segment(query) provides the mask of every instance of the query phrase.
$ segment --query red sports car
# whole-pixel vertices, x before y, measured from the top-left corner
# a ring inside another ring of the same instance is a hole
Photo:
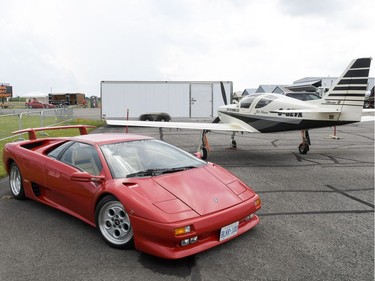
[[[32,108],[55,108],[55,105],[47,103],[42,103],[38,101],[34,100],[36,101],[30,101],[25,104],[26,107],[31,109]]]
[[[134,247],[141,251],[164,258],[174,259],[192,255],[228,241],[258,225],[259,219],[255,212],[261,208],[261,200],[253,190],[234,175],[218,165],[204,161],[178,148],[164,142],[145,136],[126,134],[87,134],[86,126],[53,127],[57,129],[75,127],[80,129],[82,135],[66,138],[36,138],[36,131],[53,128],[26,129],[16,133],[29,132],[29,140],[5,144],[3,159],[8,174],[11,193],[17,199],[29,198],[70,214],[97,228],[104,241],[113,247],[123,249]]]

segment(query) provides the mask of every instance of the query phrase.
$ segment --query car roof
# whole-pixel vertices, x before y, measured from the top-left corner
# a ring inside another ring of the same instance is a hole
[[[81,135],[74,137],[71,138],[71,140],[81,141],[99,145],[110,143],[114,143],[119,142],[126,141],[147,140],[154,139],[154,138],[146,136],[140,135],[121,133],[108,133],[104,134],[101,133],[97,134],[93,134]]]

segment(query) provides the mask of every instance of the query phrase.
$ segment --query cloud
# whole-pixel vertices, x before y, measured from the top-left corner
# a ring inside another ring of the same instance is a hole
[[[1,82],[12,83],[16,94],[32,91],[60,91],[83,92],[89,95],[99,95],[101,80],[232,80],[236,91],[266,83],[289,83],[304,76],[323,75],[338,76],[353,57],[372,55],[374,42],[372,34],[375,28],[373,15],[374,0],[359,0],[355,2],[347,0],[310,1],[282,0],[259,1],[231,0],[179,0],[114,0],[105,2],[97,0],[66,1],[48,0],[17,0],[5,2],[2,8],[7,11],[0,20],[0,34],[8,43],[0,45],[1,64],[0,69]]]
[[[321,17],[337,15],[338,14],[350,4],[350,0],[317,0],[311,1],[289,0],[278,0],[278,6],[280,10],[285,12],[291,16],[301,17],[310,16]]]

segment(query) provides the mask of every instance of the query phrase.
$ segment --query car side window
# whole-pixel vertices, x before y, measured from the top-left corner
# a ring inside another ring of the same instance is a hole
[[[50,151],[47,155],[52,158],[57,159],[62,152],[74,142],[71,141],[67,141],[69,142],[66,142]]]
[[[60,161],[73,166],[81,170],[89,173],[93,175],[99,175],[102,169],[102,165],[99,157],[97,152],[93,146],[84,143],[76,142],[68,148],[61,156]]]

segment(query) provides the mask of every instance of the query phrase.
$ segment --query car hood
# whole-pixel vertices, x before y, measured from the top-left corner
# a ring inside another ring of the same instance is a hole
[[[237,180],[238,179],[218,166],[210,164],[202,167],[195,168],[185,171],[153,177],[153,181],[162,187],[167,191],[172,194],[187,206],[200,215],[204,215],[234,206],[255,195],[251,190]]]

